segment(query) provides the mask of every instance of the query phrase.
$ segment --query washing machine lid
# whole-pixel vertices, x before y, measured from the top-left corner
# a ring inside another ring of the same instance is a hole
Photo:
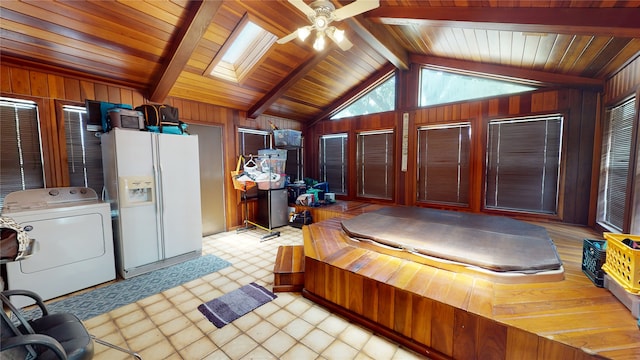
[[[25,211],[25,210],[50,209],[62,207],[75,206],[98,203],[100,201],[95,190],[87,187],[58,187],[56,188],[49,188],[31,189],[12,192],[6,195],[4,201],[3,214],[7,214]]]

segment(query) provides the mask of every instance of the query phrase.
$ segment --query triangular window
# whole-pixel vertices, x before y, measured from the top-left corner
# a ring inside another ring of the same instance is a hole
[[[353,103],[342,110],[331,118],[333,120],[348,117],[391,111],[395,109],[396,88],[395,83],[395,75],[394,75],[366,93]]]
[[[421,72],[420,85],[420,95],[419,106],[423,107],[440,104],[503,95],[529,91],[537,88],[517,83],[475,76],[464,75],[456,73],[423,68]]]

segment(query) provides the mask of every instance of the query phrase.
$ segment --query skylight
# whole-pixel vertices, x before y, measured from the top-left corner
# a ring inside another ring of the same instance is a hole
[[[252,22],[245,16],[234,30],[213,60],[206,71],[209,75],[237,83],[240,83],[251,71],[253,67],[260,59],[277,39],[275,35],[265,30],[256,24]]]
[[[222,58],[222,61],[229,63],[236,63],[239,59],[242,54],[246,52],[253,41],[261,36],[261,34],[264,30],[258,26],[253,23],[249,21],[244,27],[236,39],[228,49]]]

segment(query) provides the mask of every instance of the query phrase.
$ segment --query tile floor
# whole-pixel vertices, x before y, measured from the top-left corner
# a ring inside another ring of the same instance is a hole
[[[196,309],[199,305],[253,281],[271,290],[273,283],[273,267],[278,246],[302,244],[302,230],[286,226],[278,229],[282,235],[261,242],[261,237],[267,233],[259,229],[238,233],[233,231],[205,237],[203,245],[203,253],[213,254],[232,263],[229,267],[153,296],[85,321],[91,334],[117,345],[129,348],[139,353],[144,360],[177,359],[375,359],[423,359],[419,355],[342,318],[332,314],[322,307],[304,298],[298,293],[277,292],[278,298],[258,308],[219,330]],[[130,359],[133,357],[96,343],[96,359]]]

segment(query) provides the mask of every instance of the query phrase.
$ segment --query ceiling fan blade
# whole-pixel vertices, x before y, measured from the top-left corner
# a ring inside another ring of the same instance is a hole
[[[333,32],[331,31],[327,31],[326,34],[329,38],[341,48],[341,50],[346,51],[350,49],[353,45],[346,37],[343,37],[340,41],[335,37]]]
[[[308,17],[311,17],[316,15],[315,11],[308,5],[302,0],[288,0],[289,2]]]
[[[293,40],[298,37],[298,32],[297,30],[281,38],[276,41],[279,44],[283,44]]]
[[[379,0],[357,0],[353,2],[334,11],[333,16],[335,21],[339,21],[365,12],[379,7]],[[290,2],[293,0],[289,0]]]

